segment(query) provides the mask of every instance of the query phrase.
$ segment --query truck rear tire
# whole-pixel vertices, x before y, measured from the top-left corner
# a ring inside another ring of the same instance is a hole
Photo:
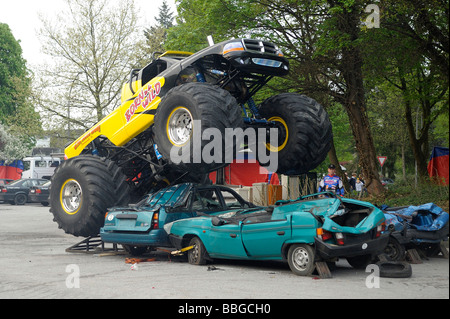
[[[260,115],[270,121],[275,122],[278,129],[278,141],[277,145],[271,145],[267,136],[267,144],[258,143],[258,148],[262,148],[266,153],[266,157],[272,155],[271,152],[277,153],[278,157],[278,166],[277,173],[289,175],[297,175],[305,173],[317,167],[320,163],[324,161],[331,147],[332,133],[332,127],[327,113],[323,107],[319,103],[312,99],[303,95],[292,93],[284,93],[266,99],[260,106]],[[264,167],[268,164],[259,162]]]
[[[65,161],[57,168],[52,178],[49,201],[51,206],[50,211],[54,216],[54,221],[57,222],[59,227],[69,234],[86,237],[99,235],[99,229],[103,226],[106,210],[110,207],[122,205],[127,205],[129,201],[129,187],[126,181],[126,178],[119,167],[112,161],[108,159],[95,156],[81,155]]]
[[[154,133],[154,138],[159,151],[164,158],[181,170],[199,173],[207,173],[227,165],[234,157],[236,146],[236,141],[225,141],[225,128],[235,129],[243,126],[241,110],[236,101],[229,92],[211,84],[194,82],[175,87],[169,91],[161,101],[155,116]],[[213,141],[200,139],[206,129],[210,129],[219,135],[213,137],[215,143],[208,145],[214,147],[205,151],[205,146]],[[226,161],[226,154],[232,157],[230,161]],[[201,125],[194,125],[194,121],[201,121]],[[198,141],[200,145],[194,145]],[[196,141],[196,136],[200,138]],[[205,158],[207,154],[209,158]]]

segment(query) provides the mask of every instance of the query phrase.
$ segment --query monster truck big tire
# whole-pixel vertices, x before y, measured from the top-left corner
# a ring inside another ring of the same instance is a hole
[[[236,101],[229,92],[211,84],[203,83],[188,83],[171,89],[161,101],[155,116],[154,137],[159,151],[164,158],[181,170],[199,173],[206,173],[225,166],[234,158],[236,147],[236,140],[226,142],[225,128],[238,128],[243,126],[241,110]],[[209,128],[214,137],[208,136],[212,140],[203,140],[202,135]]]
[[[103,225],[106,211],[108,207],[124,205],[128,204],[130,194],[126,178],[119,167],[112,161],[108,159],[95,156],[81,155],[65,161],[56,169],[51,181],[50,196],[49,200],[51,206],[50,210],[54,217],[54,221],[67,233],[76,236],[81,236],[85,237],[98,235],[100,229]]]
[[[323,107],[316,101],[303,95],[292,93],[284,93],[269,98],[260,105],[260,115],[270,121],[274,121],[278,130],[278,141],[272,146],[268,136],[266,144],[258,143],[258,151],[264,151],[266,156],[270,156],[278,154],[278,166],[277,173],[289,175],[296,175],[305,173],[318,166],[326,157],[331,146],[332,134],[332,127],[327,113]],[[261,166],[268,166],[268,164],[260,161]]]

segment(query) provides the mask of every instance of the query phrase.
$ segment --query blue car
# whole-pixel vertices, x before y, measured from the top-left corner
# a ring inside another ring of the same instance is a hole
[[[361,268],[370,263],[375,255],[382,253],[388,242],[389,234],[383,234],[385,217],[382,211],[370,203],[340,197],[328,192],[304,196],[292,201],[278,201],[276,206],[245,209],[222,213],[218,212],[204,216],[179,220],[166,224],[165,228],[173,245],[178,249],[188,248],[188,261],[192,264],[203,264],[212,258],[258,260],[287,260],[291,270],[298,275],[311,275],[316,267],[315,261],[333,261],[340,257],[345,257],[354,268]]]
[[[383,207],[386,220],[386,230],[391,234],[390,239],[385,251],[390,259],[398,261],[404,260],[406,255],[406,249],[412,248],[421,250],[429,257],[436,255],[440,252],[440,242],[443,240],[448,240],[449,230],[449,214],[433,203],[429,203],[417,206],[390,207]]]
[[[171,247],[168,235],[164,229],[164,225],[180,219],[188,218],[220,212],[221,214],[247,208],[256,207],[251,203],[247,202],[232,189],[217,185],[199,185],[191,183],[184,183],[168,187],[148,195],[139,203],[125,207],[110,208],[105,216],[104,226],[99,230],[103,242],[121,244],[129,252],[135,256],[157,247]]]

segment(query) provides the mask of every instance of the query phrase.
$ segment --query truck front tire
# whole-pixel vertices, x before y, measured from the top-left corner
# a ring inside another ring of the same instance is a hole
[[[211,84],[194,82],[175,87],[168,92],[159,105],[155,116],[154,137],[159,151],[167,161],[183,171],[202,173],[207,173],[227,165],[234,159],[236,151],[236,141],[226,141],[225,129],[241,128],[243,124],[241,109],[231,94],[227,91]],[[202,138],[207,129],[212,133],[218,133],[213,136],[211,141]],[[209,146],[208,150],[204,149]]]
[[[114,162],[108,159],[95,156],[81,155],[63,162],[56,170],[52,178],[49,201],[51,206],[50,210],[54,217],[54,221],[58,223],[59,228],[63,229],[66,233],[81,237],[97,236],[104,223],[104,219],[107,208],[120,205],[127,205],[129,201],[129,187],[121,170]]]

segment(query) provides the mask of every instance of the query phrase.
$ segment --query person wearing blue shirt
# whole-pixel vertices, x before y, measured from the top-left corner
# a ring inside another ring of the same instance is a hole
[[[342,181],[339,176],[335,175],[336,169],[335,165],[331,164],[328,167],[328,175],[325,176],[321,181],[319,185],[319,192],[326,191],[330,191],[334,192],[338,195],[343,196],[344,194],[344,190]]]

